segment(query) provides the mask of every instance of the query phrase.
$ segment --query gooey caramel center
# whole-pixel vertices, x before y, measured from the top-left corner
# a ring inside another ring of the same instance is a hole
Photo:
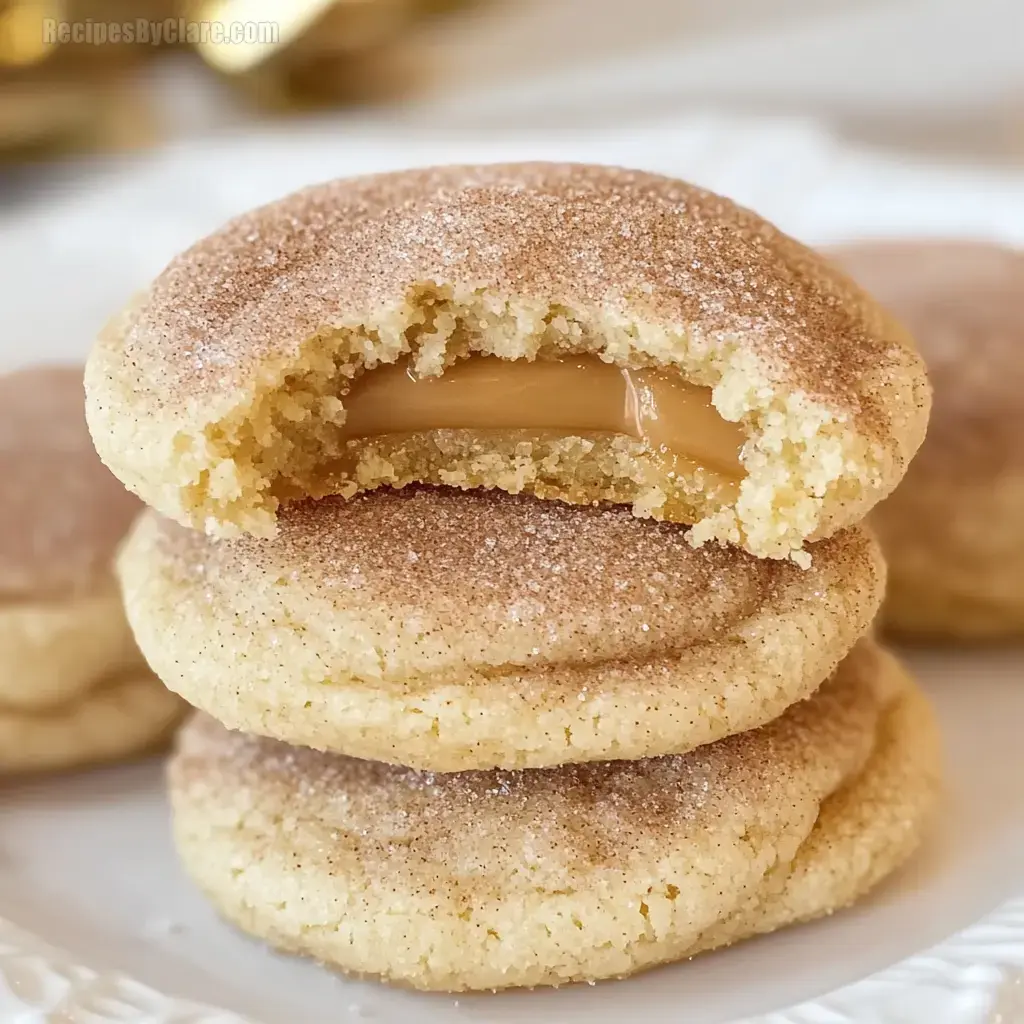
[[[344,401],[347,414],[343,429],[344,437],[351,439],[443,429],[543,431],[575,436],[597,433],[625,435],[644,442],[655,451],[680,458],[737,480],[745,474],[738,454],[747,437],[739,424],[724,420],[711,402],[711,389],[685,382],[677,373],[659,368],[629,369],[606,363],[593,356],[576,356],[558,360],[507,360],[491,356],[470,356],[446,368],[440,376],[418,377],[406,361],[373,369],[358,379]]]

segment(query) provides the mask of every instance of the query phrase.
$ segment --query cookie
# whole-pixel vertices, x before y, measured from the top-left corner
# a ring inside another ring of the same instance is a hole
[[[925,433],[930,394],[922,363],[905,331],[838,270],[755,215],[712,193],[657,175],[598,166],[523,164],[407,171],[318,185],[238,218],[178,257],[97,341],[87,367],[88,416],[98,451],[118,476],[152,506],[181,523],[219,533],[273,534],[281,502],[421,482],[525,492],[586,505],[606,500],[630,505],[636,515],[696,524],[690,542],[728,541],[760,556],[800,558],[803,545],[857,521],[895,486]]]
[[[890,587],[883,618],[889,631],[906,639],[980,641],[1024,636],[1024,392],[1024,254],[990,245],[956,242],[908,242],[854,245],[836,253],[839,261],[914,331],[935,385],[935,406],[927,439],[896,494],[876,509],[872,521],[883,544],[890,565]]]
[[[4,775],[65,769],[116,760],[152,750],[167,740],[183,716],[183,703],[146,670],[136,670],[103,682],[81,695],[58,706],[32,710],[16,709],[0,703],[0,776]]]
[[[101,679],[123,672],[145,672],[145,664],[131,636],[112,569],[114,551],[142,506],[104,467],[95,453],[85,422],[82,368],[53,366],[28,369],[0,377],[0,631],[0,711],[38,711],[77,699]]]
[[[452,991],[545,985],[622,976],[826,913],[851,903],[906,859],[917,845],[940,783],[936,724],[924,697],[891,657],[866,643],[855,650],[827,685],[768,726],[683,755],[632,762],[612,761],[532,771],[431,774],[310,751],[230,732],[203,715],[184,729],[169,772],[175,841],[186,868],[224,916],[273,945],[354,972],[420,988]]]
[[[637,520],[624,507],[584,508],[499,492],[412,487],[292,504],[282,511],[276,538],[215,539],[147,512],[126,543],[118,565],[130,622],[149,663],[169,687],[228,726],[335,752],[440,771],[497,767],[540,767],[566,762],[675,753],[763,723],[813,691],[868,628],[882,599],[885,567],[870,535],[855,527],[815,546],[810,570],[785,561],[759,560],[735,548],[691,548],[685,526]]]

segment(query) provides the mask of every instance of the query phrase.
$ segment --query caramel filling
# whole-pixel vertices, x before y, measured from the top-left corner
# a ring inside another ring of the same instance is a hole
[[[507,360],[490,356],[472,356],[455,362],[439,376],[417,377],[407,363],[390,364],[370,371],[358,379],[344,401],[346,412],[344,436],[351,439],[443,429],[542,431],[574,436],[597,433],[625,435],[644,442],[655,451],[680,458],[735,480],[745,475],[738,455],[746,437],[741,425],[724,420],[711,403],[711,389],[690,384],[671,371],[656,368],[628,369],[609,364],[593,356],[576,356],[556,361]]]

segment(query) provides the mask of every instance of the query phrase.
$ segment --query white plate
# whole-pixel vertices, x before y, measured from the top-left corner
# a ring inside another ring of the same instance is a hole
[[[950,782],[942,810],[920,855],[865,903],[822,922],[798,927],[622,982],[492,996],[424,996],[341,978],[309,963],[271,953],[219,921],[177,867],[170,841],[159,763],[149,763],[15,784],[0,790],[0,909],[24,928],[59,943],[69,955],[64,962],[120,972],[174,997],[221,1006],[266,1024],[332,1024],[343,1021],[491,1024],[532,1021],[598,1024],[627,1021],[641,1004],[647,1024],[714,1024],[762,1014],[806,1000],[893,964],[963,929],[1021,890],[1024,853],[1024,746],[1019,739],[1024,718],[1024,654],[916,656],[912,663],[938,705],[946,736]],[[994,1005],[1005,978],[990,970],[955,973],[975,955],[984,959],[991,934],[984,926],[958,941],[948,965],[934,954],[841,996],[863,1020],[980,1022]],[[90,976],[85,991],[96,1017],[54,1017],[61,1021],[179,1021],[180,1006],[130,987],[113,1002],[117,981]],[[46,1017],[16,1016],[13,1006],[65,995],[46,967],[52,953],[27,964],[24,955],[5,954],[0,930],[0,979],[28,996],[0,992],[0,1020],[34,1024]],[[1020,928],[1006,933],[1003,960],[1024,965],[1024,910]],[[799,1012],[772,1017],[773,1021],[843,1020],[824,1016],[827,999]],[[896,994],[914,1006],[914,1016],[881,1016],[884,1000]],[[945,1016],[928,1018],[926,999],[940,997]],[[959,1017],[950,1012],[954,993],[965,1005]]]
[[[169,842],[158,764],[148,764],[0,786],[0,915],[14,924],[0,924],[0,1024],[225,1024],[239,1014],[266,1024],[313,1024],[362,1019],[382,1022],[620,1022],[633,1019],[690,1024],[756,1018],[760,1024],[927,1021],[967,1024],[1024,1022],[1024,901],[1006,902],[1024,892],[1024,654],[916,655],[915,664],[936,699],[947,733],[950,787],[940,818],[922,855],[867,902],[843,914],[620,983],[490,997],[427,997],[342,979],[308,964],[276,956],[219,923],[177,868]],[[981,235],[1024,242],[1024,181],[972,172],[901,166],[845,149],[803,124],[731,124],[704,119],[627,135],[493,142],[396,141],[364,132],[329,138],[304,130],[161,154],[126,167],[93,165],[85,192],[58,178],[0,213],[0,269],[7,320],[0,346],[0,367],[42,358],[81,358],[101,320],[180,248],[234,212],[306,182],[342,173],[444,160],[525,157],[590,159],[672,171],[737,197],[812,243],[865,234]]]

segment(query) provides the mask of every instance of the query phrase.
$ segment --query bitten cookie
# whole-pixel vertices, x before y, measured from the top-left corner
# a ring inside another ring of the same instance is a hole
[[[815,545],[809,570],[715,545],[693,550],[682,525],[637,520],[624,507],[584,508],[505,493],[413,487],[292,504],[282,511],[276,538],[214,539],[147,512],[124,547],[118,564],[129,618],[149,663],[169,687],[228,726],[312,747],[439,771],[496,767],[533,767],[606,758],[632,758],[679,752],[764,723],[813,691],[868,628],[882,600],[885,566],[869,534],[856,527]]]
[[[696,524],[689,541],[727,540],[760,556],[800,558],[803,544],[856,522],[896,485],[923,436],[931,397],[921,361],[906,333],[841,272],[757,216],[685,183],[650,174],[598,166],[524,164],[411,171],[321,184],[244,215],[178,257],[98,340],[87,367],[88,416],[100,455],[125,483],[166,516],[210,532],[272,534],[281,502],[419,481],[469,488],[482,486],[587,504],[607,500],[629,504],[637,515]]]
[[[838,252],[839,261],[914,331],[935,385],[935,405],[928,438],[896,493],[875,511],[872,518],[890,563],[890,587],[884,611],[885,627],[904,638],[977,640],[1024,636],[1024,254],[989,245],[923,241],[852,246]]]
[[[939,786],[940,759],[935,720],[923,696],[891,658],[866,642],[852,653],[829,684],[768,726],[683,755],[634,762],[614,761],[533,771],[432,774],[302,750],[230,732],[203,715],[185,728],[169,772],[175,840],[186,867],[220,912],[253,935],[347,970],[427,989],[455,990],[547,985],[620,976],[830,912],[851,903],[907,858],[918,842]]]

